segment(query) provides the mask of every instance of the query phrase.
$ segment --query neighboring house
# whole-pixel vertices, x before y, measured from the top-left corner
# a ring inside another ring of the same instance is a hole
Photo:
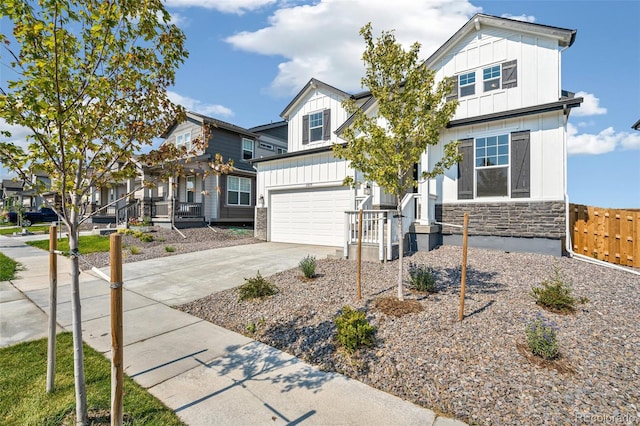
[[[35,172],[31,177],[30,182],[37,182],[40,187],[41,194],[22,180],[3,179],[1,183],[1,195],[3,207],[16,206],[21,206],[27,211],[34,211],[45,204],[45,198],[51,186],[50,177],[43,172]]]
[[[434,223],[461,225],[464,212],[470,213],[469,231],[473,246],[562,254],[562,241],[566,233],[566,123],[571,108],[579,106],[583,100],[561,89],[561,53],[574,42],[576,31],[481,14],[477,14],[424,62],[436,72],[436,79],[453,78],[456,86],[449,98],[457,98],[460,104],[454,117],[441,134],[440,144],[431,147],[423,154],[416,172],[429,168],[442,156],[444,143],[458,139],[463,161],[439,177],[420,184],[416,194],[409,194],[403,203],[404,223],[413,222],[405,228],[413,249],[430,249],[436,240],[452,244],[460,243],[462,229],[450,226],[434,227]],[[313,78],[281,113],[289,123],[289,153],[279,157],[253,160],[258,169],[258,194],[264,198],[264,207],[256,210],[256,236],[267,240],[344,246],[346,255],[353,233],[353,214],[344,213],[359,206],[382,210],[395,207],[393,199],[360,177],[346,162],[333,156],[331,145],[345,142],[338,136],[351,122],[341,104],[342,99],[353,98],[367,114],[377,115],[376,101],[367,92],[351,95]],[[381,259],[392,256],[391,244],[398,241],[390,226],[369,222],[369,235],[376,229]],[[353,189],[341,185],[345,176],[353,176],[358,183]],[[385,214],[384,221],[394,222],[393,214]]]
[[[91,200],[98,206],[104,206],[133,191],[132,197],[126,197],[105,212],[110,219],[115,215],[118,222],[127,217],[149,216],[154,224],[170,226],[171,222],[178,226],[199,225],[205,223],[240,223],[253,222],[256,202],[256,172],[249,159],[275,155],[286,150],[288,142],[281,137],[287,124],[283,122],[257,127],[254,131],[193,112],[187,112],[187,121],[174,124],[161,135],[164,140],[163,144],[174,144],[179,147],[184,145],[190,151],[192,142],[202,137],[205,126],[210,130],[207,148],[185,162],[185,175],[162,180],[157,179],[158,170],[141,166],[139,176],[135,179],[95,191],[100,200]],[[225,161],[233,160],[234,170],[228,175],[205,175],[211,171],[209,164],[219,152]],[[150,181],[154,185],[144,185]]]
[[[636,130],[640,130],[640,119],[631,127]]]

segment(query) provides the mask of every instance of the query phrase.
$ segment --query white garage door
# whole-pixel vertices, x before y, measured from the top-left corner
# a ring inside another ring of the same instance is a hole
[[[271,241],[280,242],[311,244],[333,246],[342,246],[344,242],[344,229],[345,211],[351,208],[351,195],[348,187],[331,187],[329,188],[278,191],[272,193],[270,201]]]

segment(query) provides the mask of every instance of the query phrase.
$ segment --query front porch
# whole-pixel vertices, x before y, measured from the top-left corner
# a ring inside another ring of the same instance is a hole
[[[360,211],[362,211],[362,260],[369,261],[387,261],[395,259],[399,256],[399,244],[397,210],[372,209],[371,196],[363,199],[356,210],[345,211],[345,224],[343,256],[348,259],[357,259],[357,252],[359,236],[359,225]],[[423,210],[421,201],[423,197],[415,192],[404,196],[401,206],[403,219],[402,230],[404,252],[425,251],[431,250],[441,243],[442,239],[440,226],[432,224],[433,220],[428,214],[431,209]],[[426,219],[421,215],[426,214]]]

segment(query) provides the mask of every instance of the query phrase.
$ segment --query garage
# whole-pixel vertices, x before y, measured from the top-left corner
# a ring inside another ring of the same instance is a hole
[[[345,211],[352,209],[351,192],[348,187],[330,187],[326,188],[275,191],[270,194],[270,240],[276,242],[311,244],[341,247],[344,243],[344,231]]]

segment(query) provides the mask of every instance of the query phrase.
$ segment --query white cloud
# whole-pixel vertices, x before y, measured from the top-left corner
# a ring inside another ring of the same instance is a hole
[[[575,116],[583,116],[602,115],[607,113],[607,109],[599,105],[599,98],[595,97],[595,95],[582,91],[580,91],[575,94],[576,97],[583,97],[583,102],[579,108],[572,109],[572,114]]]
[[[195,99],[181,95],[172,91],[167,91],[167,96],[173,103],[181,105],[188,110],[205,115],[229,117],[234,115],[233,111],[225,106],[213,104],[207,104]]]
[[[572,155],[579,154],[585,154],[596,155],[611,152],[617,149],[626,150],[640,150],[640,132],[633,133],[623,132],[616,132],[613,127],[609,127],[596,134],[578,134],[578,130],[573,124],[569,123],[567,127],[567,144],[568,154]]]
[[[165,2],[168,7],[181,7],[185,8],[190,7],[199,7],[216,10],[225,13],[231,13],[240,15],[247,12],[275,3],[277,0],[166,0]]]
[[[269,89],[275,94],[288,96],[297,93],[312,76],[344,90],[355,91],[360,90],[360,79],[364,71],[361,57],[365,46],[358,30],[370,21],[375,32],[396,29],[395,38],[407,48],[416,40],[422,43],[421,58],[427,58],[474,14],[481,10],[467,1],[455,0],[395,0],[391,6],[388,0],[321,0],[311,5],[295,5],[287,7],[282,6],[270,16],[268,26],[252,32],[244,31],[229,37],[225,40],[238,49],[265,55],[277,55],[287,59],[278,65],[278,72]]]
[[[522,14],[524,15],[512,15],[508,13],[506,13],[501,15],[501,17],[515,20],[527,22],[534,23],[536,20],[535,16]]]
[[[27,148],[28,144],[26,140],[26,136],[32,133],[28,128],[22,126],[16,125],[11,125],[7,124],[3,118],[0,118],[0,130],[7,131],[11,133],[11,137],[5,137],[4,135],[0,135],[0,142],[11,142],[25,149]]]

